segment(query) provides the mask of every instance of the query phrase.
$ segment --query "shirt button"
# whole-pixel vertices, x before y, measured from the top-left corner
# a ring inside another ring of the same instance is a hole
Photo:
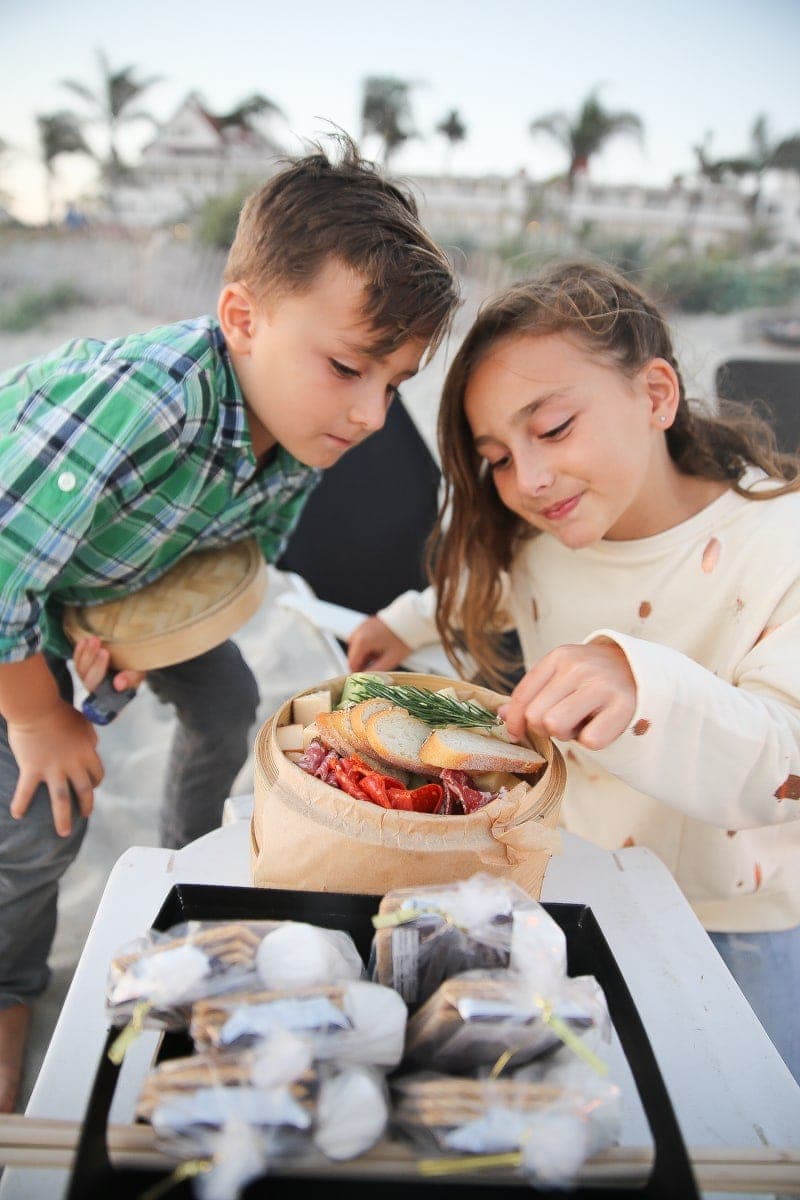
[[[69,471],[64,471],[58,476],[57,485],[60,490],[64,492],[69,492],[75,489],[77,480],[73,472]]]

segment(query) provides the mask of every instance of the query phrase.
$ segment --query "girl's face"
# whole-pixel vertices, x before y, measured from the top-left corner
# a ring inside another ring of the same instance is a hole
[[[649,536],[675,523],[673,494],[675,474],[663,434],[671,422],[677,400],[675,374],[664,360],[654,359],[632,378],[585,350],[580,343],[562,335],[514,336],[498,341],[473,371],[466,388],[464,407],[478,453],[488,462],[501,502],[535,528],[551,534],[569,548],[582,548],[604,538],[625,540]]]

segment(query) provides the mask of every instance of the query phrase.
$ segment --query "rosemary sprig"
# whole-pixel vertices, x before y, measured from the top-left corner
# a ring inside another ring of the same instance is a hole
[[[450,725],[494,728],[502,723],[497,715],[473,701],[457,700],[439,693],[408,685],[388,684],[372,675],[366,674],[358,676],[350,676],[348,682],[348,698],[355,703],[364,699],[377,697],[384,698],[405,709],[412,715],[422,720],[432,727],[442,727]]]

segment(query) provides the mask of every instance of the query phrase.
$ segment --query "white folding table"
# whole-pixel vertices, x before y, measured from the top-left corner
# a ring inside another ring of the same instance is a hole
[[[800,1153],[800,1091],[668,872],[651,852],[636,847],[609,854],[572,835],[564,834],[564,853],[551,859],[541,899],[589,904],[593,911],[624,976],[643,1021],[663,1075],[687,1146],[749,1151],[767,1146]],[[30,1117],[82,1118],[108,1030],[104,1007],[104,984],[109,961],[122,944],[147,930],[174,883],[202,883],[249,886],[249,821],[233,820],[178,852],[137,846],[122,855],[111,874],[26,1111]],[[54,1200],[64,1194],[68,1177],[64,1171],[9,1167],[0,1182],[1,1200]],[[138,1081],[153,1053],[156,1034],[146,1034],[133,1049],[142,1062],[138,1075],[135,1057],[119,1080],[110,1121],[130,1121]]]

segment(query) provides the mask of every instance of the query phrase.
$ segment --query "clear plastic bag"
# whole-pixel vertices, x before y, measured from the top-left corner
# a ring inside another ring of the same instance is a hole
[[[291,990],[236,992],[193,1004],[190,1023],[190,1034],[197,1048],[236,1048],[252,1045],[274,1032],[284,1030],[296,1033],[311,1041],[317,1058],[392,1068],[398,1064],[403,1054],[407,1016],[406,1004],[395,990],[364,980],[351,980],[338,985]]]
[[[526,1078],[520,1073],[501,1079],[466,1079],[424,1072],[399,1078],[392,1085],[394,1122],[424,1151],[452,1157],[454,1169],[464,1156],[475,1158],[475,1166],[498,1166],[494,1156],[503,1155],[503,1166],[514,1165],[534,1186],[568,1188],[574,1185],[586,1159],[618,1140],[620,1127],[620,1096],[618,1086],[605,1080],[584,1063],[574,1059],[562,1070]]]
[[[248,1050],[203,1053],[164,1061],[151,1070],[145,1080],[137,1107],[137,1117],[150,1123],[158,1135],[160,1149],[177,1159],[205,1157],[230,1163],[228,1136],[239,1144],[245,1136],[251,1152],[255,1148],[264,1170],[276,1159],[319,1152],[329,1159],[346,1159],[364,1152],[382,1136],[387,1124],[389,1108],[388,1091],[383,1073],[373,1067],[317,1061],[310,1040],[285,1032],[269,1037]]]
[[[106,1011],[114,1024],[122,1024],[144,1009],[143,1023],[176,1029],[186,1026],[189,1009],[194,1001],[249,987],[273,988],[321,985],[362,978],[365,974],[364,964],[351,937],[345,931],[324,929],[297,921],[195,921],[179,924],[163,933],[152,931],[122,948],[110,964],[106,988]]]
[[[368,965],[369,976],[383,985],[394,987],[410,1005],[427,1001],[443,981],[466,970],[502,968],[524,964],[534,952],[548,958],[554,976],[566,972],[566,941],[563,931],[539,903],[511,880],[479,872],[468,879],[451,884],[398,889],[386,893],[380,904]]]
[[[407,1022],[406,1063],[455,1074],[511,1070],[563,1044],[563,1040],[590,1029],[598,1029],[608,1039],[611,1025],[604,994],[594,977],[551,976],[548,970],[540,980],[532,970],[525,974],[509,970],[464,972],[444,982]]]

